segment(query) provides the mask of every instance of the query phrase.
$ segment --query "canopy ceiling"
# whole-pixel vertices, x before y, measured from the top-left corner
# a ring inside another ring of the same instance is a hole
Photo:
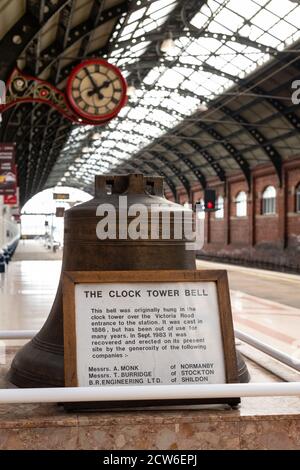
[[[123,1],[119,0],[11,1],[0,0],[1,30],[1,78],[5,78],[16,63],[25,71],[48,80],[63,90],[72,67],[87,57],[103,57],[120,68],[127,80],[132,93],[118,117],[104,127],[72,126],[55,111],[42,105],[21,105],[5,115],[1,135],[2,141],[17,141],[22,201],[46,187],[68,184],[91,192],[95,173],[138,171],[163,175],[172,193],[182,186],[187,192],[196,181],[204,188],[211,177],[216,177],[225,182],[227,176],[235,172],[241,172],[250,186],[251,167],[268,162],[272,162],[280,182],[282,161],[299,154],[299,106],[291,101],[291,83],[299,76],[298,43],[300,35],[300,6],[298,1],[280,0],[189,0]],[[164,53],[161,49],[165,38],[171,38],[171,47]]]

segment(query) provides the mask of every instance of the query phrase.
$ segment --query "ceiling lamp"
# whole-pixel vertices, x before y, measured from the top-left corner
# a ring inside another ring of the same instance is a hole
[[[174,40],[173,41],[173,36],[171,32],[169,32],[168,35],[168,37],[164,39],[162,43],[161,42],[160,51],[163,53],[169,53],[173,50],[174,50],[176,46]]]
[[[199,111],[203,112],[208,110],[208,107],[206,103],[205,102],[201,102],[203,103],[200,103],[198,107],[198,111]]]
[[[93,134],[92,138],[93,140],[97,140],[101,139],[101,134],[98,132],[97,132]]]
[[[133,83],[131,84],[127,87],[127,96],[132,97],[136,95],[136,88]]]

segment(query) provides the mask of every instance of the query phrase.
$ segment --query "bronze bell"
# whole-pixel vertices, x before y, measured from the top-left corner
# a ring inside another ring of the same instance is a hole
[[[64,247],[62,271],[131,270],[154,270],[195,269],[195,252],[185,249],[186,239],[151,239],[150,228],[148,240],[132,240],[126,239],[106,240],[98,240],[96,233],[96,226],[100,219],[96,214],[96,210],[99,204],[110,203],[118,210],[119,202],[119,196],[126,195],[128,207],[132,204],[141,203],[149,208],[153,204],[159,204],[162,212],[170,212],[171,221],[175,212],[185,210],[182,206],[166,200],[164,196],[163,183],[163,177],[149,177],[139,174],[113,175],[95,176],[95,198],[87,202],[74,207],[65,213]],[[16,354],[10,369],[8,377],[11,382],[20,387],[59,387],[64,386],[64,367],[62,285],[60,281],[57,293],[49,317],[39,333]],[[242,383],[249,380],[248,371],[242,358],[238,353],[238,362],[239,378]]]

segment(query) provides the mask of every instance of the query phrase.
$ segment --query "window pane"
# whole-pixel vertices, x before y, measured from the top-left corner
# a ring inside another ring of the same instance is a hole
[[[296,190],[296,212],[300,213],[300,186],[298,186]]]
[[[242,192],[239,193],[236,198],[236,216],[238,217],[242,217],[247,216],[247,197],[246,193],[242,191]]]

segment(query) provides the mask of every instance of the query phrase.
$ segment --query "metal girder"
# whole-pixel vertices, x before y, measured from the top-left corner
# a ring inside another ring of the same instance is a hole
[[[164,163],[174,174],[180,180],[188,195],[189,198],[190,196],[191,187],[188,180],[181,172],[179,168],[178,168],[171,162],[157,151],[151,149],[150,153],[154,155],[157,159]]]
[[[200,65],[193,64],[194,69],[200,69],[204,71],[227,79],[232,81],[235,83],[239,83],[240,79],[237,77],[223,71],[215,68],[215,67],[202,63],[204,64],[198,64]],[[139,71],[146,70],[152,70],[153,68],[158,66],[158,64],[157,60],[155,61],[151,60],[150,62],[146,60],[139,64],[138,69]],[[130,71],[134,70],[134,72],[137,68],[136,62],[132,64],[128,64],[126,67],[126,71]],[[165,59],[164,58],[164,63],[168,65],[170,63]],[[163,62],[158,63],[160,64]],[[130,83],[130,78],[129,81]]]
[[[56,149],[57,141],[59,140],[63,140],[59,144],[60,149],[64,144],[67,137],[65,133],[65,129],[61,129],[59,124],[56,131],[56,134],[52,141],[52,143],[48,151],[47,159],[46,159],[44,164],[44,168],[40,175],[40,179],[38,184],[36,188],[36,192],[37,192],[42,189],[48,177],[54,163],[53,163],[52,159],[52,155]],[[60,122],[61,124],[64,119],[65,118],[61,117],[60,116]],[[63,135],[60,135],[62,131],[63,131]]]
[[[60,42],[56,41],[53,43],[42,52],[40,59],[43,64],[40,73],[42,73],[50,67],[54,65],[65,53],[68,49],[74,46],[77,42],[81,40],[85,37],[90,35],[95,28],[93,23],[90,18],[71,29],[68,35],[67,46],[64,48]],[[118,18],[121,14],[127,11],[127,7],[126,3],[122,3],[122,4],[114,6],[104,11],[100,17],[97,27],[109,21],[114,18]]]
[[[53,119],[51,123],[50,121],[48,124],[47,132],[55,130],[55,128],[56,124],[60,118],[60,116],[57,111],[53,110],[50,116]],[[43,113],[39,111],[40,105],[39,105],[34,109],[38,110],[39,115],[37,113],[38,118],[34,124],[34,127],[39,124],[43,121],[44,117]],[[19,139],[19,140],[16,147],[24,145],[23,144],[26,140],[28,136],[29,135],[25,132],[24,131],[23,138],[24,139]],[[28,113],[28,119],[30,119],[31,113],[32,112]],[[34,140],[37,140],[38,135],[36,135]],[[23,155],[24,154],[20,154],[20,158],[22,159]],[[42,130],[41,132],[43,133],[43,128],[41,128]],[[25,125],[25,120],[24,123]]]
[[[162,142],[158,141],[159,145],[170,151],[178,157],[180,161],[183,161],[187,167],[191,170],[202,187],[204,189],[206,188],[207,184],[206,178],[199,168],[187,157],[181,152],[176,149],[168,143],[166,142]]]
[[[272,163],[274,167],[279,180],[280,186],[282,185],[282,157],[273,146],[269,144],[267,139],[263,135],[255,126],[239,114],[233,111],[229,108],[223,105],[220,109],[228,116],[240,124],[256,141],[264,151]]]
[[[278,51],[270,46],[250,40],[248,37],[241,36],[235,34],[231,35],[220,33],[215,33],[207,31],[203,32],[199,32],[199,35],[194,31],[190,31],[190,36],[197,38],[209,38],[216,39],[224,43],[229,42],[233,42],[232,38],[234,37],[236,42],[244,45],[250,47],[257,49],[265,53],[276,56],[278,55]],[[160,33],[155,32],[153,33],[147,34],[147,41],[152,41],[152,43],[156,43],[161,40],[165,38],[165,30]],[[180,31],[176,30],[176,25],[174,26],[169,26],[168,29],[172,31],[172,35],[173,39],[179,39],[182,37],[186,37],[188,31],[184,30]],[[126,41],[122,41],[121,47],[125,47],[130,45],[130,39]]]
[[[192,161],[181,153],[176,151],[173,147],[167,148],[165,144],[160,142],[156,142],[167,149],[172,152],[179,157],[179,161],[185,162],[184,163],[190,172],[191,170],[195,176],[200,183],[203,188],[207,187],[206,186],[206,179],[200,170],[196,167]],[[187,179],[176,166],[176,165],[163,156],[158,152],[154,150],[145,148],[143,151],[154,153],[156,157],[171,169],[181,182],[187,191],[188,195],[190,195],[190,184]],[[130,138],[129,136],[127,142],[130,143]],[[138,158],[140,158],[140,154],[138,154]],[[117,159],[119,157],[113,157]]]
[[[115,31],[113,29],[104,48],[93,50],[92,52],[86,53],[86,47],[85,40],[88,36],[82,40],[81,50],[83,46],[85,49],[84,54],[82,50],[79,51],[79,58],[74,60],[67,65],[61,69],[61,81],[65,79],[69,74],[74,67],[82,60],[81,57],[90,58],[95,57],[100,57],[107,56],[109,52],[112,37]],[[121,26],[124,22],[124,16],[119,16],[115,24]],[[128,9],[128,0],[123,3],[126,4]],[[120,35],[121,30],[119,30]]]
[[[60,13],[58,28],[56,40],[56,43],[61,44],[63,51],[67,47],[69,36],[71,28],[71,24],[75,8],[76,2],[75,0],[71,0],[70,2]],[[59,61],[58,61],[56,69],[54,68],[52,69],[49,80],[52,83],[56,84],[59,80],[61,66]]]
[[[253,41],[248,37],[237,34],[227,35],[229,34],[217,33],[211,32],[206,30],[207,31],[203,32],[199,31],[199,36],[194,31],[190,31],[192,36],[195,38],[201,37],[208,38],[216,39],[224,43],[229,42],[236,42],[244,45],[250,47],[257,49],[265,53],[272,55],[277,56],[278,52],[274,47],[268,46],[264,44]]]
[[[218,132],[212,127],[207,125],[202,122],[196,122],[193,124],[197,127],[199,127],[211,135],[216,141],[217,144],[219,140],[219,144],[224,147],[229,154],[230,157],[234,159],[240,168],[248,184],[249,190],[251,187],[251,172],[249,164],[242,154],[237,150],[235,146],[226,141],[227,137],[225,137]]]
[[[38,74],[39,66],[39,62],[37,59],[40,53],[40,33],[38,33],[34,39],[30,43],[26,50],[26,66],[31,70],[33,75],[35,76]],[[41,26],[44,22],[45,10],[45,6],[46,0],[41,0],[38,6],[36,1],[29,0],[28,4],[28,8],[37,18]]]
[[[156,151],[151,149],[145,148],[143,151],[137,154],[133,157],[118,165],[117,168],[121,168],[125,164],[131,164],[132,161],[138,161],[143,160],[147,165],[149,162],[144,155],[147,153],[154,156],[157,159],[164,164],[164,166],[168,167],[181,182],[186,190],[189,197],[190,195],[190,184],[188,180],[176,166],[166,158]],[[120,158],[113,155],[110,155],[115,159],[120,161]],[[155,167],[161,171],[163,171],[162,168],[155,165]],[[164,173],[164,177],[170,178]],[[190,170],[189,166],[187,170]]]
[[[184,137],[184,142],[186,143],[195,150],[195,151],[200,153],[206,160],[214,170],[221,181],[224,182],[226,181],[226,175],[225,171],[222,167],[210,153],[202,148],[199,144],[194,141],[190,139],[189,139],[188,136]],[[175,136],[179,139],[181,137]]]
[[[94,0],[92,7],[90,16],[90,20],[92,24],[92,30],[93,30],[98,26],[105,4],[105,0]],[[85,57],[87,53],[87,50],[90,39],[90,34],[83,38],[79,53],[78,55],[82,57]]]
[[[47,149],[47,144],[50,140],[51,136],[49,136],[49,130],[51,130],[50,119],[52,115],[55,111],[51,111],[53,112],[48,112],[44,119],[44,126],[38,152],[37,162],[35,174],[33,180],[33,187],[34,189],[37,184],[37,180],[38,180],[46,162],[48,154]]]
[[[288,121],[290,125],[299,130],[300,126],[300,118],[293,112],[288,110],[286,106],[282,104],[283,103],[279,100],[275,98],[265,98],[267,102],[268,102],[278,111],[279,111],[282,116]],[[254,89],[255,93],[259,94],[263,94],[267,93],[263,89],[259,87],[255,87]]]
[[[1,40],[0,75],[0,79],[6,80],[14,67],[19,57],[44,26],[70,1],[68,0],[57,0],[54,5],[54,2],[47,1],[47,5],[48,11],[45,13],[42,25],[39,20],[40,18],[40,1],[36,1],[32,0],[28,5],[28,10],[7,33]],[[33,13],[35,9],[34,6],[39,9],[37,14]]]

